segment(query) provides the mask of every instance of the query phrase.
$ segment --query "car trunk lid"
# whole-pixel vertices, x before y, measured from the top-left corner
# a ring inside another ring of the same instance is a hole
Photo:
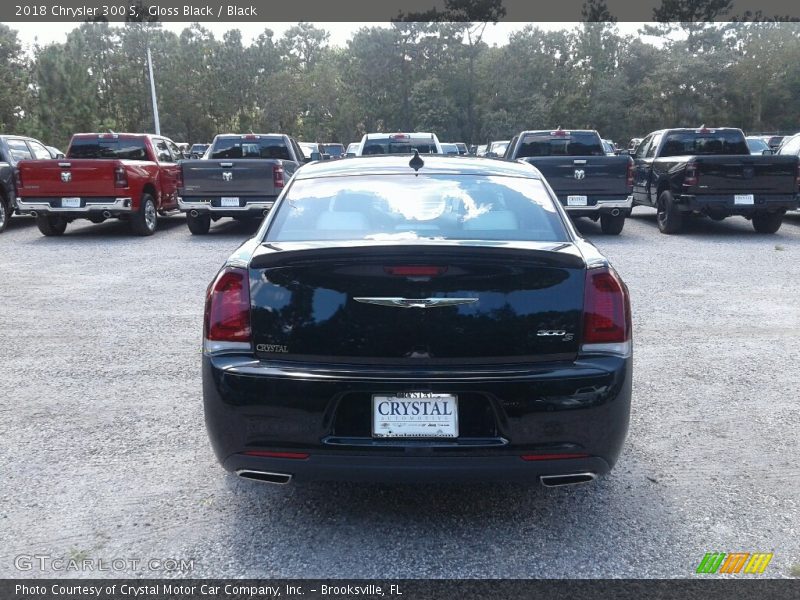
[[[263,358],[295,359],[350,363],[486,363],[570,359],[578,353],[582,317],[585,265],[578,251],[569,243],[530,243],[495,247],[460,244],[405,246],[379,245],[304,246],[296,243],[262,247],[252,259],[250,269],[253,341],[256,354]]]

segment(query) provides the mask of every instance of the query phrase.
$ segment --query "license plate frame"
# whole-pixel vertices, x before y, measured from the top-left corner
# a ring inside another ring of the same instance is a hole
[[[458,417],[458,395],[449,393],[408,392],[406,393],[385,393],[373,394],[371,403],[372,437],[378,439],[438,439],[453,440],[459,436]],[[401,414],[384,414],[393,408],[385,404],[394,402],[401,405],[394,411]],[[406,414],[415,412],[419,413],[432,411],[439,414]],[[437,409],[432,408],[434,403],[439,405]],[[422,403],[427,404],[427,409],[423,408]],[[448,415],[447,407],[451,408]]]
[[[61,208],[81,208],[81,197],[61,197]]]
[[[734,194],[734,205],[754,205],[754,194]]]
[[[220,197],[220,207],[240,207],[240,197]]]
[[[567,206],[582,206],[584,207],[588,205],[588,196],[584,195],[567,195]]]

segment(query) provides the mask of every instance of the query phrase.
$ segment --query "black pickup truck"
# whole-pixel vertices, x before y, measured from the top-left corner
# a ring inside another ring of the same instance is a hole
[[[16,182],[17,174],[16,167],[18,162],[22,160],[44,160],[52,158],[45,145],[39,141],[25,136],[5,135],[0,135],[0,234],[5,230],[16,207]]]
[[[289,136],[278,134],[226,134],[216,136],[211,146],[202,159],[180,161],[179,206],[181,211],[187,214],[187,225],[193,234],[208,234],[211,222],[226,217],[241,219],[261,219],[270,210],[285,184],[300,165],[307,161],[297,142]]]
[[[560,128],[554,130],[524,131],[512,139],[503,158],[510,160],[521,160],[535,166],[543,175],[571,217],[587,217],[600,222],[603,233],[616,235],[621,232],[632,207],[632,188],[633,162],[629,156],[607,156],[600,135],[595,130],[564,130]]]
[[[763,233],[774,233],[780,228],[785,212],[798,208],[798,188],[800,181],[797,156],[754,156],[750,154],[743,131],[733,128],[703,128],[683,128],[656,131],[644,138],[635,151],[634,182],[634,204],[656,207],[658,227],[662,233],[669,234],[681,232],[685,215],[700,213],[718,221],[733,215],[739,215],[751,220],[755,231]]]

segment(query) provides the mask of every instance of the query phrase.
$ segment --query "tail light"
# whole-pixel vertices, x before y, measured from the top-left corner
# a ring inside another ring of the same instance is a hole
[[[177,171],[176,182],[176,186],[180,189],[184,188],[184,179],[183,166],[179,164]]]
[[[697,163],[694,161],[690,161],[686,166],[683,186],[690,187],[697,186],[699,182],[699,172]]]
[[[205,312],[205,351],[210,352],[225,350],[251,350],[251,340],[249,277],[247,270],[242,268],[228,267],[221,271],[209,287],[207,292]]]
[[[633,187],[634,181],[634,164],[633,159],[629,157],[627,169],[626,184],[631,192]]]
[[[114,175],[114,184],[115,188],[128,188],[128,182],[127,173],[124,167],[120,165],[115,168]]]
[[[630,354],[631,326],[631,316],[629,294],[625,285],[613,269],[607,268],[587,270],[585,283],[584,302],[584,320],[582,346],[584,352],[598,351],[626,355]]]
[[[273,183],[275,188],[283,188],[285,184],[284,175],[284,171],[283,167],[278,165],[273,165]]]
[[[19,168],[15,168],[14,171],[15,185],[17,189],[18,190],[22,188],[23,186],[23,181],[21,171]]]

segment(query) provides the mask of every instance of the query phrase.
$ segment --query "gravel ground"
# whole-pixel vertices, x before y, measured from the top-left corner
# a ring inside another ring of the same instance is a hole
[[[609,256],[630,287],[634,311],[635,363],[633,416],[626,448],[613,473],[595,484],[570,489],[506,486],[407,487],[386,485],[313,484],[273,487],[236,480],[217,465],[205,435],[200,390],[200,340],[204,289],[226,256],[254,230],[229,221],[217,224],[207,238],[190,236],[181,217],[166,219],[152,239],[132,238],[123,223],[72,224],[63,239],[42,238],[31,220],[16,218],[0,239],[0,379],[5,392],[0,403],[0,577],[36,576],[355,577],[690,577],[705,552],[763,551],[776,553],[765,575],[786,578],[799,563],[800,471],[798,465],[800,330],[800,217],[790,217],[776,236],[757,235],[745,219],[696,220],[682,236],[659,235],[653,210],[637,208],[620,237],[603,237],[594,223],[582,222],[579,228]],[[100,573],[17,570],[14,557],[35,554],[58,558],[193,560],[192,571],[136,568]]]

